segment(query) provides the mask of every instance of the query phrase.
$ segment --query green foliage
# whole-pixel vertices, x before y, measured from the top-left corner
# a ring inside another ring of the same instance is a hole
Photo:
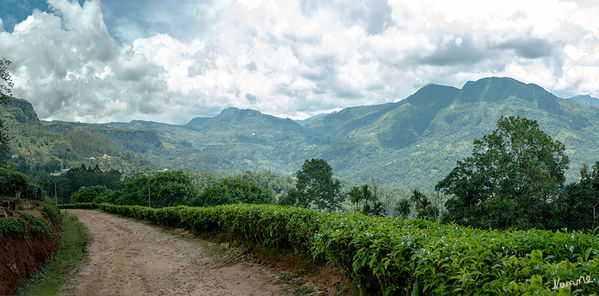
[[[0,167],[0,196],[11,197],[26,199],[41,200],[43,199],[42,192],[41,188],[34,184],[30,183],[29,178],[25,175],[21,173],[3,168]]]
[[[71,196],[71,200],[76,203],[97,203],[105,201],[105,196],[110,194],[112,191],[107,188],[106,186],[102,185],[94,185],[96,186],[82,187],[76,192]]]
[[[152,207],[163,207],[187,204],[193,200],[197,196],[198,192],[191,182],[188,176],[181,171],[171,171],[167,172],[160,172],[153,176],[150,181],[152,193]]]
[[[411,211],[410,206],[411,208],[410,200],[406,199],[402,199],[398,204],[395,209],[395,210],[399,216],[405,219],[408,217]]]
[[[515,231],[482,230],[454,225],[445,225],[420,219],[406,220],[397,220],[354,213],[337,215],[317,212],[305,209],[272,205],[227,205],[207,208],[175,207],[156,209],[138,206],[124,206],[101,204],[101,208],[105,211],[139,219],[144,219],[158,225],[187,228],[197,233],[212,231],[222,231],[249,241],[264,244],[271,247],[293,248],[301,252],[309,252],[318,258],[323,258],[339,266],[356,284],[364,295],[507,295],[557,295],[576,290],[579,294],[590,294],[599,290],[599,237],[578,232],[566,233],[537,230]],[[581,277],[588,277],[591,281],[572,288],[560,288],[552,290],[555,281],[575,281]]]
[[[148,205],[148,193],[152,194],[151,193],[151,188],[147,188],[150,182],[150,177],[145,175],[138,175],[131,178],[126,179],[124,183],[124,187],[121,191],[121,194],[116,201],[117,204],[130,205]]]
[[[432,205],[428,197],[423,193],[418,190],[413,190],[412,195],[409,201],[413,203],[416,210],[417,218],[420,218],[430,220],[436,220],[439,216],[439,211],[438,207]],[[405,206],[404,204],[399,206]],[[405,210],[400,208],[399,210]],[[408,204],[408,210],[409,206]],[[409,209],[408,213],[409,214]]]
[[[56,222],[60,216],[60,211],[56,204],[51,203],[43,206],[42,213],[46,219],[47,219],[53,222],[51,223],[56,223]]]
[[[26,213],[22,213],[17,217],[0,217],[0,243],[6,233],[11,232],[25,235],[27,232],[27,226],[30,225],[33,232],[42,232],[50,236],[52,233],[50,226],[46,220],[34,216]]]
[[[60,209],[96,209],[98,208],[98,204],[94,203],[78,203],[74,204],[59,204],[56,206]]]
[[[130,179],[126,182],[121,194],[112,196],[108,195],[107,200],[115,200],[117,204],[136,205],[148,205],[148,195],[150,195],[150,203],[152,207],[162,207],[188,204],[196,200],[198,194],[197,190],[193,185],[189,177],[181,171],[168,171],[164,172],[160,172],[150,177],[143,175],[139,175]]]
[[[58,172],[64,169],[78,167],[83,164],[92,168],[98,165],[103,171],[117,170],[129,175],[135,172],[147,172],[153,168],[148,161],[123,148],[115,141],[101,134],[93,133],[82,130],[77,130],[72,127],[54,131],[46,127],[55,125],[64,126],[59,122],[40,122],[32,106],[27,100],[12,98],[6,99],[6,104],[0,104],[0,117],[4,122],[4,126],[9,130],[7,135],[10,139],[9,154],[19,154],[16,158],[9,160],[10,167],[14,165],[14,169],[27,174],[34,183],[41,183],[46,180],[55,181],[49,173]],[[52,186],[45,189],[50,195],[54,195],[54,182]],[[59,197],[68,198],[60,195],[61,188],[57,189]],[[70,122],[63,125],[69,126]]]
[[[6,161],[5,161],[8,156],[9,152],[9,143],[8,132],[6,128],[5,122],[0,117],[0,167],[4,167],[6,165]]]
[[[274,202],[274,196],[272,191],[264,188],[254,181],[244,179],[240,177],[235,177],[231,178],[225,178],[221,181],[205,188],[196,201],[192,202],[193,205],[204,206],[213,206],[217,205],[238,203],[255,204],[262,204]]]
[[[103,171],[97,165],[94,167],[87,167],[84,165],[79,166],[81,167],[68,169],[64,177],[59,177],[43,181],[41,185],[44,190],[48,195],[53,197],[56,193],[56,199],[61,203],[67,203],[71,202],[75,193],[83,187],[94,187],[94,189],[87,189],[90,190],[97,190],[99,189],[93,186],[103,186],[110,190],[118,190],[123,187],[122,176],[120,172],[116,170],[111,170]],[[107,194],[110,192],[105,192],[103,193]],[[90,202],[94,200],[89,200]]]
[[[13,85],[11,77],[8,71],[8,67],[11,62],[3,57],[0,61],[0,105],[5,104],[6,100],[11,94],[11,89],[10,89]],[[5,167],[5,159],[8,155],[8,145],[9,141],[8,134],[4,121],[0,117],[0,167]]]
[[[9,232],[20,233],[25,233],[27,229],[26,230],[27,225],[27,221],[21,218],[6,217],[0,217],[0,243],[5,234]]]
[[[297,173],[296,191],[290,191],[285,203],[291,204],[306,208],[315,208],[321,210],[336,210],[343,198],[340,194],[340,184],[339,180],[334,179],[332,175],[332,169],[324,159],[313,159],[305,161],[301,168]]]
[[[52,233],[52,231],[47,221],[43,219],[26,213],[22,213],[19,218],[24,219],[29,224],[33,224],[32,230],[35,232],[42,232],[48,235],[49,237]]]
[[[578,233],[555,233],[537,230],[527,231],[488,231],[450,225],[445,225],[418,220],[391,220],[387,218],[368,218],[354,214],[329,216],[321,227],[314,246],[314,254],[323,256],[339,265],[358,285],[365,294],[372,294],[378,291],[391,295],[414,293],[428,295],[473,295],[477,294],[492,295],[520,295],[524,293],[552,293],[553,279],[559,278],[563,280],[576,279],[580,276],[589,275],[594,281],[580,288],[588,293],[597,290],[599,283],[594,280],[599,276],[597,267],[599,239],[595,236]],[[538,281],[540,277],[541,284],[533,285],[532,280]]]
[[[262,187],[269,190],[273,191],[276,199],[278,199],[287,194],[288,191],[292,188],[294,188],[295,182],[291,177],[286,177],[280,176],[270,171],[264,171],[255,172],[246,170],[238,176],[246,180],[255,182]]]
[[[40,273],[34,276],[22,287],[17,290],[16,295],[57,295],[59,290],[66,280],[71,276],[71,272],[81,263],[81,258],[84,254],[84,247],[88,240],[84,227],[78,220],[77,216],[67,213],[62,216],[62,226],[60,248],[58,252],[52,256],[50,262],[41,269]]]
[[[366,215],[382,215],[383,206],[379,199],[378,195],[374,193],[370,190],[369,185],[366,184],[360,187],[354,185],[347,194],[350,201],[355,207],[355,212],[360,212]]]
[[[591,172],[586,164],[581,168],[580,181],[575,183],[570,184],[565,188],[564,193],[559,200],[554,203],[554,209],[557,220],[553,228],[564,228],[576,230],[594,230],[599,224],[599,160],[593,166]]]
[[[568,157],[564,154],[565,146],[558,141],[553,141],[550,136],[541,131],[537,122],[521,117],[502,117],[497,123],[497,129],[479,139],[475,140],[472,155],[458,162],[456,167],[434,187],[448,194],[452,194],[456,197],[449,200],[446,205],[448,212],[446,219],[460,224],[486,228],[490,227],[499,228],[519,227],[524,228],[547,228],[547,216],[550,211],[550,202],[556,200],[565,181],[564,170],[568,168]]]
[[[308,252],[312,245],[313,237],[318,229],[322,214],[306,209],[272,205],[233,204],[211,207],[189,207],[183,206],[154,209],[140,206],[123,206],[104,203],[98,206],[105,211],[139,219],[147,220],[155,224],[173,227],[183,227],[195,231],[196,233],[212,231],[223,231],[240,236],[249,241],[253,242],[262,243],[270,247],[278,247],[295,248],[302,251]]]

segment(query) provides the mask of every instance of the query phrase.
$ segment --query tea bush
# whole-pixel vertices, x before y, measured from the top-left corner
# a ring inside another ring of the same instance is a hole
[[[16,217],[0,217],[0,243],[6,233],[11,232],[19,234],[27,234],[27,226],[31,224],[31,230],[34,232],[42,232],[51,237],[52,233],[50,226],[47,221],[43,219],[23,212],[20,216]]]
[[[196,233],[210,231],[224,231],[252,242],[261,243],[271,247],[287,248],[308,253],[337,265],[352,279],[362,294],[407,295],[565,295],[572,293],[591,294],[599,291],[599,239],[596,235],[579,232],[555,232],[536,230],[518,231],[482,230],[450,224],[442,224],[421,220],[408,220],[366,216],[357,213],[339,214],[322,213],[300,208],[271,205],[250,205],[240,204],[211,207],[187,207],[183,206],[154,209],[140,206],[122,206],[107,204],[99,204],[100,209],[108,212],[150,221],[154,224],[191,229]]]
[[[59,204],[56,206],[60,209],[97,209],[98,207],[99,206],[95,203],[77,203],[73,204]]]
[[[42,212],[44,216],[45,217],[54,223],[56,223],[56,222],[60,216],[60,211],[56,204],[47,204],[43,206],[43,208]]]

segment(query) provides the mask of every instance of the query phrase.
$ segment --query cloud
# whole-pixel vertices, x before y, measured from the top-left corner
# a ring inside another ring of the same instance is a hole
[[[24,21],[16,25],[12,33],[0,32],[0,52],[6,53],[8,58],[13,61],[10,70],[15,83],[13,94],[31,100],[41,118],[81,121],[104,121],[126,119],[160,114],[162,105],[168,102],[166,83],[159,76],[165,72],[161,68],[151,64],[141,56],[135,53],[130,46],[118,47],[107,31],[103,21],[99,3],[95,1],[86,2],[83,6],[72,2],[57,0],[50,0],[53,13],[36,11]]]
[[[503,43],[498,46],[499,49],[513,49],[518,56],[521,57],[531,59],[540,58],[544,57],[551,56],[554,47],[558,47],[546,40],[535,38],[520,38],[510,40]]]
[[[491,2],[463,0],[449,1],[359,0],[350,2],[335,0],[291,0],[283,2],[270,0],[182,1],[87,1],[82,5],[68,0],[49,0],[50,12],[34,12],[11,33],[0,32],[0,51],[14,62],[11,69],[15,82],[14,94],[31,99],[42,118],[89,121],[144,119],[182,123],[196,116],[210,116],[229,106],[255,109],[278,116],[300,118],[349,106],[382,103],[404,98],[429,82],[461,87],[466,81],[488,76],[510,76],[528,83],[536,83],[558,93],[599,95],[599,45],[599,6],[593,2],[545,0]]]

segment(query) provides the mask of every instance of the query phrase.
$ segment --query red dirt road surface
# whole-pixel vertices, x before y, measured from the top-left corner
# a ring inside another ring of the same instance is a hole
[[[229,264],[224,266],[208,254],[208,250],[200,244],[188,241],[176,236],[165,233],[154,227],[96,211],[84,210],[71,210],[87,228],[91,239],[84,261],[63,289],[62,295],[256,295],[282,295],[282,289],[274,284],[276,277],[275,273],[263,267],[244,263]]]

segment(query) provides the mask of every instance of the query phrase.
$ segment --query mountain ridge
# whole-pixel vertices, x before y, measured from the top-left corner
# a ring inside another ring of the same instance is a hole
[[[281,118],[249,109],[227,108],[214,117],[197,117],[182,125],[165,124],[151,121],[135,121],[97,125],[72,123],[40,122],[45,126],[55,129],[64,124],[75,130],[103,134],[133,152],[165,167],[194,169],[198,171],[217,170],[233,173],[249,170],[268,170],[287,175],[297,171],[306,158],[323,158],[329,162],[337,176],[356,183],[370,182],[372,177],[382,185],[407,189],[429,189],[452,169],[456,161],[470,154],[473,140],[495,129],[495,123],[500,116],[518,115],[537,120],[543,130],[566,145],[568,154],[572,160],[567,176],[573,181],[582,163],[596,161],[595,143],[599,142],[599,108],[560,98],[536,84],[527,84],[508,77],[489,77],[465,83],[462,88],[432,84],[428,84],[403,100],[392,103],[351,107],[335,112],[318,116],[303,124],[287,118]]]
[[[589,95],[580,95],[568,98],[566,98],[575,101],[582,104],[590,105],[599,107],[599,99],[591,96]]]

